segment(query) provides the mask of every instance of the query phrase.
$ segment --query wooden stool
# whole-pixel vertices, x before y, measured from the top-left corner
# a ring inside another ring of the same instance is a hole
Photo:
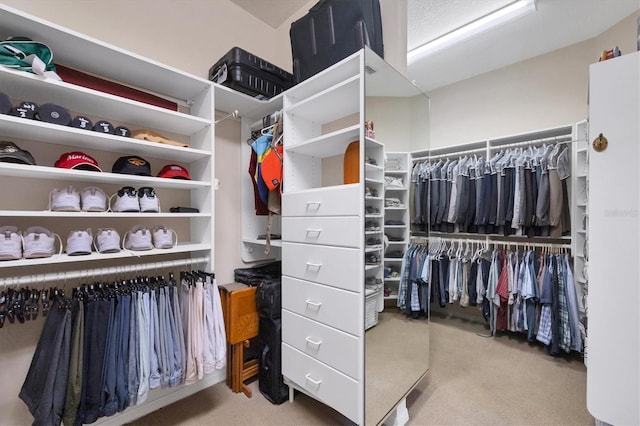
[[[244,348],[248,348],[250,344],[249,340],[258,336],[259,320],[255,301],[256,287],[252,287],[239,283],[233,283],[219,286],[228,347],[227,360],[227,378],[226,383],[234,393],[242,392],[248,397],[252,397],[252,391],[244,382],[251,378],[257,376],[259,367],[257,358],[246,362],[244,360]]]

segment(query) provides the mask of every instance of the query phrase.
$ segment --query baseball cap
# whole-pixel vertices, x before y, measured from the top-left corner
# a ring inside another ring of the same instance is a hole
[[[151,167],[149,162],[138,156],[124,156],[117,159],[113,165],[112,170],[113,173],[126,174],[147,176],[151,176]]]
[[[59,159],[55,163],[55,167],[62,168],[71,169],[75,169],[93,171],[102,172],[96,160],[90,156],[82,152],[77,151],[73,152],[68,152],[61,155]]]
[[[31,165],[36,165],[35,161],[33,157],[29,152],[18,147],[15,143],[8,141],[0,141],[0,161],[3,162],[15,163]]]
[[[181,166],[176,164],[170,164],[163,167],[157,176],[163,178],[183,179],[187,180],[191,180],[188,170]]]

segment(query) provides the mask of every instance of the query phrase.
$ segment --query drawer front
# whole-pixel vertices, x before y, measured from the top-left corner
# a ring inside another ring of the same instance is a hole
[[[362,359],[358,355],[358,338],[348,334],[313,321],[283,309],[282,314],[282,341],[310,356],[357,380],[359,379],[358,364],[358,359]]]
[[[282,276],[282,308],[346,332],[356,336],[362,336],[364,328],[363,297],[356,293],[346,291],[289,277]]]
[[[364,270],[364,260],[361,251],[357,249],[336,247],[318,246],[283,242],[282,247],[282,259],[286,260],[282,264],[282,273],[285,275],[352,291],[359,292],[363,288],[363,284],[360,272]]]
[[[282,357],[283,375],[316,399],[335,409],[353,421],[357,423],[362,399],[358,389],[358,382],[339,372],[283,343],[282,348]]]
[[[319,188],[301,192],[291,193],[284,193],[282,197],[282,216],[341,216],[358,215],[360,212],[360,202],[364,196],[359,184],[352,185],[335,186],[324,188]]]
[[[357,248],[364,231],[360,225],[360,221],[358,217],[330,217],[302,218],[284,217],[282,220],[282,241],[323,245],[350,247]]]

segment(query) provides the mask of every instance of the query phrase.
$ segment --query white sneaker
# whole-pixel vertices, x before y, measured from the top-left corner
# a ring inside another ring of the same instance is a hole
[[[123,246],[125,249],[138,251],[141,250],[149,250],[154,248],[152,241],[152,237],[151,233],[145,226],[141,225],[136,225],[129,231],[125,235],[123,243]]]
[[[93,212],[105,212],[107,209],[107,197],[104,191],[97,187],[88,187],[83,189],[80,193],[81,199],[81,207],[82,211]]]
[[[49,210],[54,211],[80,211],[80,196],[77,190],[73,186],[69,186],[66,188],[61,190],[57,189],[53,189],[50,193],[49,206]]]
[[[172,229],[161,225],[154,227],[153,234],[153,243],[155,248],[162,249],[169,249],[174,247],[177,243],[177,236],[176,232]],[[175,244],[174,241],[174,234],[175,236]]]
[[[93,241],[91,229],[83,230],[72,231],[69,235],[67,239],[66,253],[71,256],[80,255],[86,255],[91,254],[92,250],[92,241]]]
[[[137,191],[132,187],[123,187],[115,194],[111,196],[109,200],[110,210],[114,212],[140,212],[140,206],[137,195]],[[115,196],[117,200],[112,205],[112,201]]]
[[[51,257],[55,252],[55,234],[44,227],[38,226],[28,227],[23,234],[24,251],[23,256],[25,258],[38,258]]]
[[[2,226],[0,229],[0,260],[16,260],[22,258],[22,239],[16,226]]]
[[[98,229],[97,234],[95,237],[95,246],[96,250],[100,253],[115,253],[120,251],[120,236],[116,230],[112,228],[107,228],[103,229]]]
[[[141,212],[160,212],[159,199],[156,194],[154,189],[150,187],[142,187],[138,189],[139,206]]]

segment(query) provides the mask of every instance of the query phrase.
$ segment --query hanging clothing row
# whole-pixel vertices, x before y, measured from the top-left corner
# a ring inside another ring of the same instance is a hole
[[[175,387],[181,384],[190,384],[226,365],[226,339],[220,299],[214,275],[201,272],[181,272],[179,286],[171,273],[168,278],[143,276],[130,280],[107,283],[86,284],[74,289],[72,297],[66,297],[62,289],[48,289],[54,297],[26,378],[19,395],[34,417],[34,424],[64,425],[77,425],[93,423],[100,417],[114,415],[130,406],[145,402],[150,389]]]
[[[553,237],[557,238],[570,234],[571,228],[567,179],[570,175],[569,150],[566,145],[555,145],[501,150],[488,160],[481,156],[453,158],[444,160],[435,160],[415,163],[412,172],[412,204],[411,211],[412,223],[422,230],[446,232],[462,232],[491,234]]]
[[[429,245],[412,243],[404,256],[399,288],[398,305],[405,313],[415,316],[422,312],[428,313],[427,303],[438,303],[442,308],[449,304],[458,303],[461,307],[474,306],[479,307],[493,334],[498,331],[509,331],[525,333],[529,341],[537,340],[547,345],[550,354],[557,355],[564,351],[582,351],[586,327],[586,315],[582,292],[576,288],[569,254],[563,253],[550,254],[545,251],[500,249],[489,250],[485,247],[474,249],[472,243],[453,245],[434,243]]]

